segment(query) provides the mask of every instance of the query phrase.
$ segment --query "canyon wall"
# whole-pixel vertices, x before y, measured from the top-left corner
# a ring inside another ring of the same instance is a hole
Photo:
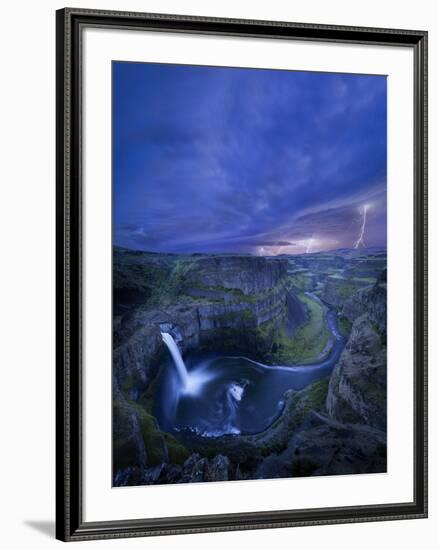
[[[246,256],[182,256],[135,253],[116,249],[113,262],[114,272],[113,381],[113,418],[115,485],[151,482],[165,477],[169,480],[177,475],[196,480],[199,471],[209,479],[223,479],[228,468],[221,456],[199,463],[189,457],[186,450],[172,435],[161,432],[148,404],[150,387],[164,358],[168,359],[168,352],[162,341],[161,332],[170,333],[183,353],[192,350],[227,351],[242,352],[249,356],[262,357],[271,347],[271,339],[259,329],[263,325],[291,327],[301,323],[305,315],[287,287],[287,261]],[[159,467],[165,463],[169,466],[164,470]],[[145,482],[144,475],[150,476],[151,480]]]
[[[159,354],[164,352],[160,332],[169,332],[183,352],[208,346],[213,351],[217,348],[223,351],[229,349],[261,353],[266,343],[257,330],[262,324],[270,322],[286,324],[289,317],[293,317],[296,311],[302,322],[303,311],[289,307],[287,283],[287,262],[283,260],[268,260],[264,258],[245,256],[191,257],[175,259],[173,266],[162,269],[163,279],[160,283],[161,302],[141,301],[118,318],[115,325],[116,338],[113,353],[113,365],[117,384],[122,385],[133,377],[145,385],[154,373],[154,365]],[[144,267],[145,258],[138,264]],[[153,271],[148,265],[146,273]],[[157,264],[157,257],[150,262]]]

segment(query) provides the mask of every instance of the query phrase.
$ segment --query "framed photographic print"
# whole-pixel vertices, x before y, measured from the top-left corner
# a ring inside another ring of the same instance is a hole
[[[57,11],[57,537],[65,541],[427,517],[426,321],[427,32],[421,31],[343,27],[310,24],[67,9]]]

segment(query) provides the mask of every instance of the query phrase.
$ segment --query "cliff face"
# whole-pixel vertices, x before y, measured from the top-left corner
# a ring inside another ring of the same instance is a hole
[[[179,475],[188,480],[227,479],[228,469],[221,457],[208,462],[204,459],[190,461],[185,449],[173,438],[160,432],[155,419],[140,404],[157,372],[161,356],[168,353],[162,341],[161,332],[171,333],[182,352],[194,349],[245,351],[249,355],[266,352],[272,341],[260,333],[257,327],[267,322],[287,324],[301,308],[292,308],[287,287],[287,262],[283,260],[267,260],[263,258],[242,256],[188,257],[126,253],[116,253],[114,262],[115,282],[115,305],[113,363],[113,423],[115,472],[125,472],[129,479],[114,478],[115,484],[144,483]],[[146,449],[154,449],[152,456]],[[139,482],[138,475],[144,476]]]
[[[350,423],[361,423],[384,430],[386,425],[386,350],[382,345],[380,334],[376,331],[365,313],[354,321],[350,337],[340,359],[331,376],[326,403],[327,411],[330,417],[341,422]]]
[[[384,432],[369,427],[364,425],[340,423],[315,411],[310,411],[299,428],[289,441],[285,449],[278,454],[274,453],[261,461],[257,469],[257,477],[264,478],[348,474],[386,472],[386,440]]]
[[[163,279],[160,283],[162,303],[142,303],[118,320],[116,344],[113,351],[113,360],[115,376],[120,385],[134,376],[141,384],[146,384],[153,373],[153,360],[163,346],[160,332],[170,332],[183,352],[193,349],[199,349],[208,344],[213,351],[217,341],[221,348],[244,346],[254,350],[256,346],[263,346],[263,341],[255,342],[257,335],[256,329],[262,324],[270,321],[286,323],[289,317],[294,318],[294,312],[287,302],[287,262],[283,260],[267,260],[263,258],[241,256],[220,256],[183,259],[176,261],[174,267],[163,273]],[[238,337],[234,343],[234,333]],[[152,260],[157,264],[157,257]]]
[[[345,348],[327,383],[321,380],[299,392],[287,395],[283,416],[266,432],[256,437],[259,443],[270,450],[268,456],[261,459],[257,467],[257,476],[261,478],[377,472],[385,472],[387,467],[386,438],[386,386],[387,378],[385,337],[386,333],[386,294],[385,273],[374,285],[357,290],[350,299],[344,302],[340,313],[352,322],[352,329]],[[337,291],[336,298],[341,296]]]
[[[374,286],[359,290],[353,297],[344,304],[342,314],[353,322],[351,333],[345,349],[331,376],[326,404],[328,414],[337,421],[363,423],[384,430],[386,429],[386,382],[387,378],[386,319],[386,285],[382,278]]]
[[[218,256],[211,258],[201,258],[191,265],[185,274],[185,284],[189,287],[193,285],[205,288],[215,288],[240,291],[246,295],[254,295],[271,289],[284,280],[287,273],[288,262],[284,260],[273,260],[267,261],[264,257],[242,256]]]
[[[145,387],[155,374],[154,363],[153,359],[157,353],[161,342],[161,337],[160,332],[153,324],[145,324],[145,326],[139,326],[133,333],[124,343],[113,349],[113,376],[115,380],[120,387],[124,387],[129,381]]]
[[[322,299],[326,302],[334,306],[339,307],[343,305],[345,301],[349,299],[360,289],[366,286],[368,283],[360,279],[330,276],[325,279],[322,291]]]
[[[343,305],[342,310],[342,314],[352,322],[362,314],[366,313],[371,322],[375,325],[379,333],[383,335],[386,331],[387,315],[387,290],[386,285],[381,278],[372,288],[368,287],[358,291],[348,300]]]

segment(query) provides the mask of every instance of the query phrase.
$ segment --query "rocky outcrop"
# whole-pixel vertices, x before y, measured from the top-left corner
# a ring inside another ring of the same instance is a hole
[[[385,275],[383,274],[380,279],[373,287],[369,287],[358,290],[353,296],[344,303],[341,311],[343,316],[353,322],[360,316],[366,313],[371,322],[373,323],[380,334],[384,335],[386,331],[387,315],[387,288],[385,282]]]
[[[340,307],[360,289],[366,286],[370,286],[370,282],[364,279],[349,278],[345,278],[341,276],[330,276],[325,279],[322,291],[322,299],[329,304],[336,307]]]
[[[155,475],[156,467],[163,463],[181,466],[190,454],[184,446],[172,435],[161,431],[158,425],[156,418],[147,412],[144,407],[137,403],[118,388],[117,383],[113,383],[113,463],[115,476],[120,476],[122,472],[126,471],[132,467],[138,468],[149,475]]]
[[[225,350],[224,346],[240,351],[264,350],[264,341],[255,342],[258,336],[257,328],[264,323],[277,320],[285,325],[288,319],[292,325],[302,322],[303,305],[293,308],[294,298],[287,289],[287,271],[288,263],[284,260],[268,260],[264,258],[247,256],[195,257],[176,260],[174,268],[166,272],[168,277],[160,285],[173,295],[165,295],[166,303],[157,305],[149,302],[136,308],[118,320],[113,353],[114,374],[120,387],[125,387],[130,380],[145,386],[154,375],[154,360],[163,348],[160,332],[170,332],[183,352],[208,346],[212,351],[217,346]],[[148,260],[140,256],[143,270]],[[156,265],[159,261],[155,256],[152,260]]]
[[[358,290],[352,297],[343,304],[340,314],[353,323],[351,333],[345,349],[331,376],[326,404],[328,413],[331,417],[340,421],[362,423],[386,430],[386,379],[387,375],[386,358],[387,289],[386,284],[386,274],[384,270],[375,285]]]
[[[346,423],[359,423],[385,430],[386,426],[386,350],[383,346],[381,336],[368,318],[368,314],[364,314],[354,321],[350,337],[338,363],[331,375],[326,403],[327,412],[331,418]]]
[[[146,386],[155,374],[154,363],[152,359],[157,352],[161,341],[160,331],[152,324],[146,324],[138,328],[127,341],[113,350],[113,373],[116,382],[120,388],[125,388],[128,382],[133,386],[134,382],[137,386]]]
[[[258,327],[267,321],[285,324],[289,313],[287,305],[287,262],[247,256],[180,257],[116,252],[115,257],[115,270],[119,295],[124,297],[117,310],[125,313],[115,314],[113,358],[113,419],[114,461],[117,483],[129,484],[135,479],[142,479],[144,483],[185,481],[228,479],[229,460],[219,455],[210,461],[195,456],[183,464],[188,456],[186,448],[169,435],[161,433],[154,417],[146,411],[142,403],[163,359],[168,353],[162,341],[161,332],[171,333],[183,353],[192,349],[245,351],[249,355],[263,352],[272,344],[259,335]],[[131,294],[130,280],[135,288]],[[149,296],[143,303],[142,296]]]
[[[307,476],[386,472],[387,467],[386,460],[386,438],[384,432],[364,425],[341,424],[312,410],[305,419],[302,425],[292,437],[285,450],[278,454],[274,453],[265,458],[257,468],[255,477],[263,478],[302,477]]]
[[[307,312],[304,303],[293,292],[289,291],[287,294],[286,301],[288,322],[287,323],[287,334],[291,337],[299,326],[301,326],[307,319]]]
[[[225,481],[236,478],[229,458],[220,454],[211,459],[206,458],[197,453],[193,453],[181,466],[164,462],[152,467],[147,467],[131,466],[121,470],[117,471],[114,477],[114,486],[120,486],[161,484],[174,483],[187,483],[202,482]]]
[[[374,256],[367,259],[360,260],[355,262],[351,262],[344,271],[344,275],[347,277],[352,276],[352,277],[379,278],[381,274],[383,267],[383,263],[385,267],[386,257],[382,258]]]
[[[228,481],[231,471],[231,463],[228,457],[220,454],[209,460],[196,453],[190,456],[184,464],[182,470],[181,482],[212,481]]]
[[[331,374],[323,406],[318,406],[319,399],[313,399],[311,410],[308,393],[312,391],[312,387],[288,398],[284,416],[271,431],[269,441],[281,443],[281,452],[273,452],[258,465],[257,472],[259,478],[379,472],[385,472],[387,467],[386,442],[386,300],[385,272],[374,285],[354,291],[351,298],[343,299],[345,293],[354,289],[343,289],[344,280],[336,277],[328,279],[324,289],[324,299],[342,307],[339,314],[353,323],[350,336],[338,363]],[[294,434],[290,438],[286,441],[287,434]]]
[[[138,416],[127,400],[116,385],[113,389],[113,442],[115,469],[118,470],[128,467],[133,464],[137,464],[141,467],[146,467],[147,463],[147,456],[145,447],[145,443],[142,437]]]
[[[220,256],[199,258],[196,262],[192,262],[185,274],[185,286],[198,286],[210,288],[218,288],[241,291],[244,295],[252,295],[260,293],[275,287],[286,277],[288,265],[287,260],[267,260],[263,257],[245,256]]]

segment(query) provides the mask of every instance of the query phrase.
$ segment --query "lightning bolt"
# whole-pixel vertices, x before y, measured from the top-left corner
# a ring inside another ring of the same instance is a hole
[[[306,253],[310,253],[311,251],[311,250],[313,243],[314,239],[315,238],[311,237],[308,242],[306,250],[305,254]]]
[[[364,205],[362,209],[362,217],[363,215],[362,223],[359,236],[357,240],[355,242],[353,246],[354,249],[358,249],[360,245],[361,244],[365,249],[365,244],[363,239],[365,231],[367,215],[368,205]]]

